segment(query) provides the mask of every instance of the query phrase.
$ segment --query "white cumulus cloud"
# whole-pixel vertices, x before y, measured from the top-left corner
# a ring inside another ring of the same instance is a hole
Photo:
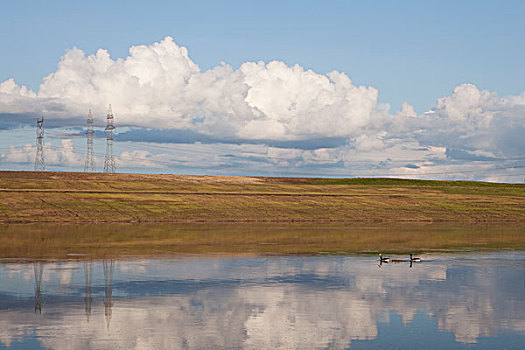
[[[246,62],[235,71],[230,65],[222,65],[203,72],[189,57],[186,48],[178,46],[170,36],[158,43],[132,47],[127,58],[113,60],[106,50],[98,50],[96,54],[86,56],[82,50],[75,48],[67,51],[60,61],[57,71],[45,77],[37,93],[17,86],[12,79],[0,84],[0,112],[21,112],[24,106],[29,106],[27,112],[44,113],[53,118],[65,118],[72,115],[85,115],[87,108],[94,108],[99,121],[103,122],[105,106],[112,103],[120,124],[144,127],[190,129],[204,133],[230,137],[234,136],[251,139],[292,139],[316,136],[345,136],[356,133],[372,119],[377,99],[377,89],[355,86],[344,73],[334,72],[324,75],[307,70],[298,65],[290,67],[281,62]]]
[[[46,164],[70,167],[78,167],[84,165],[84,156],[74,150],[72,139],[63,139],[61,142],[61,146],[54,146],[50,143],[45,143],[43,146],[43,150]],[[13,145],[8,148],[7,152],[0,153],[0,162],[6,163],[23,164],[34,163],[36,155],[37,149],[34,145],[27,144],[19,148]]]
[[[0,117],[28,121],[34,115],[43,115],[50,123],[84,126],[87,109],[92,108],[98,125],[104,125],[107,105],[112,103],[117,127],[132,126],[137,128],[128,130],[128,137],[139,128],[134,140],[142,141],[145,134],[174,130],[183,132],[189,144],[202,139],[214,143],[230,144],[231,158],[226,157],[193,154],[172,159],[169,154],[157,154],[143,150],[123,150],[117,162],[124,166],[146,168],[162,167],[199,162],[219,167],[251,163],[259,159],[275,166],[292,168],[309,164],[343,164],[348,170],[358,162],[369,162],[370,168],[419,175],[435,172],[435,166],[443,167],[447,161],[464,162],[521,157],[525,148],[525,92],[515,96],[500,96],[488,90],[482,90],[473,84],[463,84],[454,88],[450,95],[438,98],[435,106],[421,115],[406,101],[400,111],[390,112],[388,105],[377,103],[378,92],[375,88],[355,85],[345,73],[334,71],[327,74],[320,74],[297,65],[290,66],[280,61],[243,63],[236,69],[225,63],[204,71],[192,61],[186,48],[178,46],[170,36],[159,42],[131,47],[126,58],[113,59],[107,50],[100,49],[95,54],[87,55],[78,48],[69,49],[59,62],[57,71],[45,77],[37,92],[32,91],[10,79],[0,83]],[[62,150],[45,156],[49,163],[61,162],[66,166],[82,166],[80,157],[72,151],[72,143],[66,140]],[[18,145],[1,156],[3,162],[26,163],[34,162],[34,147]],[[265,147],[263,153],[245,154],[251,143],[259,143]],[[171,142],[164,137],[161,142]]]

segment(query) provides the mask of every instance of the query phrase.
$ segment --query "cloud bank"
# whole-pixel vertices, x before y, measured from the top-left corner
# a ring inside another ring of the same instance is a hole
[[[282,140],[323,136],[336,137],[357,134],[361,128],[370,123],[377,99],[377,89],[355,86],[344,73],[332,72],[326,75],[321,75],[297,65],[290,67],[281,62],[246,62],[236,70],[225,64],[204,72],[189,58],[186,48],[177,46],[172,38],[168,37],[150,46],[138,46],[130,48],[130,55],[124,59],[113,60],[107,50],[98,50],[96,54],[87,56],[78,48],[71,49],[61,59],[57,71],[44,78],[38,93],[19,86],[11,79],[0,84],[0,110],[5,113],[41,112],[55,118],[66,118],[76,115],[85,115],[88,108],[96,109],[99,121],[103,122],[105,107],[111,102],[114,107],[120,124],[140,127],[196,130],[205,134],[252,139],[271,139]]]
[[[437,99],[436,105],[427,112],[419,115],[409,103],[404,103],[400,111],[391,112],[388,105],[378,104],[378,89],[355,85],[345,73],[335,71],[322,75],[297,65],[289,66],[282,62],[246,62],[236,69],[225,63],[203,72],[190,58],[186,48],[178,46],[170,36],[158,43],[131,47],[126,58],[112,59],[108,51],[101,49],[89,56],[77,48],[69,49],[59,62],[57,71],[45,77],[36,93],[10,79],[0,83],[0,127],[8,118],[10,123],[19,118],[21,123],[27,122],[27,116],[43,114],[51,123],[82,126],[88,109],[93,109],[97,125],[104,125],[105,109],[110,102],[115,112],[117,125],[134,127],[125,136],[131,141],[149,134],[143,141],[152,142],[160,135],[164,143],[177,142],[177,135],[184,137],[187,143],[196,142],[242,144],[259,143],[288,152],[327,153],[322,149],[335,149],[330,156],[334,163],[342,162],[346,167],[349,159],[383,162],[414,155],[405,168],[423,173],[429,165],[437,165],[434,158],[464,162],[513,159],[522,156],[525,140],[521,135],[525,134],[525,92],[519,95],[502,97],[471,84],[458,85],[450,95]],[[436,154],[429,159],[428,152]]]

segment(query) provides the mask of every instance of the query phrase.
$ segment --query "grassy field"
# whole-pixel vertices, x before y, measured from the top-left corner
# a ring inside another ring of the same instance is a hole
[[[279,254],[362,253],[376,254],[381,251],[386,254],[395,253],[402,255],[432,251],[495,250],[506,249],[525,250],[525,237],[523,225],[515,224],[498,225],[433,223],[379,224],[329,223],[322,224],[306,223],[246,223],[184,224],[150,223],[135,224],[127,223],[105,224],[17,224],[5,225],[0,235],[0,258],[48,259],[81,258],[83,253],[92,258],[139,256],[170,256],[184,254],[214,254],[237,255]]]
[[[176,222],[180,223],[203,222],[398,222],[484,222],[491,223],[504,222],[525,223],[525,185],[450,181],[426,181],[391,179],[327,179],[197,176],[121,174],[49,172],[20,172],[0,171],[0,223],[49,222],[75,222],[79,223],[102,222]]]

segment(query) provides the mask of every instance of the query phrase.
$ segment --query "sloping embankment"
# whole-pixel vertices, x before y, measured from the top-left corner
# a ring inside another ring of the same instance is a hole
[[[22,172],[0,171],[0,222],[178,222],[286,222],[301,221],[321,222],[328,221],[355,222],[525,222],[525,185],[451,181],[430,181],[387,179],[327,179],[197,176],[52,172]]]

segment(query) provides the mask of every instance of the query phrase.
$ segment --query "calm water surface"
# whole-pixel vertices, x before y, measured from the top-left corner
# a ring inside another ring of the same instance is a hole
[[[17,349],[190,349],[225,348],[261,349],[362,348],[444,349],[449,348],[523,349],[525,342],[525,252],[501,251],[435,254],[422,255],[422,263],[379,264],[375,255],[337,255],[226,257],[217,255],[92,260],[87,256],[72,256],[70,260],[36,260],[0,259],[0,348]]]

